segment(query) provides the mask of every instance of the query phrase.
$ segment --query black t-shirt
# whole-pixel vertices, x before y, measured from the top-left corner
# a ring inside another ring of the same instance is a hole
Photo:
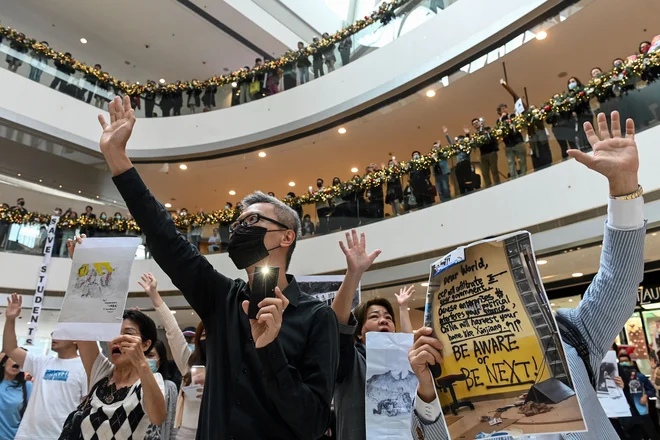
[[[523,136],[520,132],[516,130],[512,130],[509,134],[503,137],[503,141],[506,147],[513,147],[524,142]],[[513,114],[502,116],[497,120],[500,122],[510,126],[510,119],[516,116],[514,112]]]

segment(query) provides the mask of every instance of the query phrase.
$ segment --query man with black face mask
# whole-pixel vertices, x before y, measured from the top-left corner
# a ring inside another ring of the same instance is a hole
[[[338,324],[333,311],[326,305],[301,292],[294,277],[286,274],[301,228],[298,215],[283,203],[260,192],[253,193],[242,201],[242,213],[232,225],[228,253],[237,268],[246,270],[248,283],[239,279],[233,280],[221,274],[179,233],[167,211],[148,190],[126,154],[126,146],[135,123],[135,117],[128,97],[122,102],[118,96],[109,106],[110,123],[98,116],[103,130],[100,147],[112,173],[114,182],[145,236],[153,257],[199,315],[206,330],[206,377],[197,432],[197,439],[294,439],[315,440],[321,437],[327,428],[338,362]],[[257,320],[248,319],[249,294],[255,268],[266,265],[280,268],[276,297],[262,300]]]
[[[26,215],[28,212],[26,208],[23,206],[25,206],[25,202],[23,198],[19,198],[18,200],[17,198],[16,206],[12,207],[10,211],[19,211],[22,215]]]

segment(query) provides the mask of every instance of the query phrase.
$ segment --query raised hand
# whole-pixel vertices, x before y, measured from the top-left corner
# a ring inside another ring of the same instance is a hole
[[[75,252],[75,248],[76,244],[81,244],[83,239],[86,238],[86,234],[82,234],[79,236],[77,236],[73,239],[67,239],[66,243],[68,252],[70,258],[73,258]]]
[[[259,303],[259,311],[257,314],[257,319],[250,319],[251,331],[256,348],[261,348],[266,346],[273,342],[277,337],[281,328],[283,313],[290,301],[283,295],[279,287],[275,287],[275,298],[266,298]],[[249,305],[249,301],[245,300],[242,304],[244,312],[248,315]]]
[[[443,362],[442,352],[443,346],[439,340],[432,336],[432,329],[427,327],[422,327],[414,332],[414,342],[409,351],[408,357],[412,369],[418,379],[418,395],[424,401],[428,403],[435,399],[435,385],[428,365],[439,364]]]
[[[632,118],[626,121],[624,138],[622,133],[619,113],[615,110],[611,115],[611,135],[608,126],[606,117],[603,112],[598,115],[598,123],[599,135],[596,134],[591,122],[585,122],[584,127],[585,133],[594,151],[592,155],[573,149],[569,150],[568,154],[582,164],[606,177],[610,183],[610,196],[620,196],[634,193],[638,188],[638,178],[639,158],[635,138],[635,127]]]
[[[396,298],[398,303],[400,307],[406,305],[410,299],[411,299],[415,292],[414,288],[414,284],[410,286],[401,288],[398,294],[395,293]]]
[[[151,272],[141,275],[141,281],[138,281],[138,283],[145,291],[152,301],[154,307],[160,307],[163,302],[161,298],[157,289],[157,281]]]
[[[22,296],[15,293],[12,293],[10,297],[7,298],[7,308],[5,313],[7,321],[15,320],[20,314],[22,306]]]
[[[131,107],[129,96],[124,96],[123,103],[121,98],[118,95],[108,106],[110,118],[110,124],[107,123],[103,115],[99,114],[98,119],[103,131],[100,142],[100,146],[101,152],[105,155],[112,152],[125,152],[126,146],[131,134],[136,120],[135,118],[134,111]]]
[[[372,265],[374,261],[380,254],[382,250],[374,250],[371,254],[367,254],[366,249],[366,238],[364,233],[361,233],[359,239],[356,230],[352,230],[350,233],[346,231],[346,245],[341,240],[339,243],[340,247],[346,258],[348,272],[355,274],[361,275]]]
[[[131,363],[135,367],[139,367],[148,363],[144,354],[144,349],[142,340],[139,336],[124,334],[113,340],[110,344],[111,347],[118,346],[122,354],[127,356]]]

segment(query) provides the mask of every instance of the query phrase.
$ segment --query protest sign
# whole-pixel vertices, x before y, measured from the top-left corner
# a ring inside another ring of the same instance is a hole
[[[322,276],[306,276],[296,277],[296,278],[300,291],[313,296],[320,300],[325,302],[330,306],[334,300],[336,294],[344,279],[344,275],[324,275]],[[359,305],[361,299],[360,288],[360,284],[355,293],[352,306],[352,310]]]
[[[78,245],[73,259],[69,282],[53,337],[53,339],[95,341],[109,341],[119,336],[122,322],[122,318],[128,293],[131,271],[137,247],[141,242],[140,238],[88,238]]]

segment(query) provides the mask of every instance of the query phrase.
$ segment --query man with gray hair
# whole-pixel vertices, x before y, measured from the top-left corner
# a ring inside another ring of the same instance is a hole
[[[178,232],[170,215],[149,191],[126,154],[126,146],[136,121],[127,96],[123,103],[118,96],[109,106],[110,124],[99,116],[103,131],[99,145],[112,173],[114,182],[145,236],[154,259],[180,290],[202,320],[206,331],[207,370],[197,433],[197,439],[296,439],[315,440],[321,437],[327,428],[338,363],[338,325],[334,312],[325,304],[300,291],[294,277],[286,274],[301,228],[300,220],[295,211],[273,197],[257,192],[248,195],[242,202],[242,214],[230,225],[229,256],[238,269],[245,269],[248,281],[233,280],[219,273],[203,255]],[[248,319],[249,296],[255,270],[259,266],[279,267],[280,271],[274,298],[267,298],[260,302],[257,319]]]

